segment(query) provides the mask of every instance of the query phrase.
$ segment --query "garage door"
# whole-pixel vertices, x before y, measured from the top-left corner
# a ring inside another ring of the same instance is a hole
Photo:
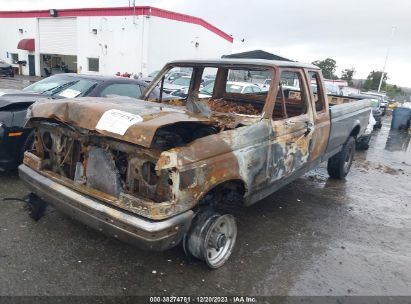
[[[76,18],[49,18],[45,19],[39,19],[39,47],[40,53],[47,54],[77,55],[77,31]]]

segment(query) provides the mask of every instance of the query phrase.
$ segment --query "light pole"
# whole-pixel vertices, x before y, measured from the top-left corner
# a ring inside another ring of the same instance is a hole
[[[379,84],[378,88],[378,92],[380,92],[384,76],[387,62],[389,54],[392,38],[394,34],[396,27],[394,26],[392,26],[391,34],[390,37],[386,55],[383,69]]]

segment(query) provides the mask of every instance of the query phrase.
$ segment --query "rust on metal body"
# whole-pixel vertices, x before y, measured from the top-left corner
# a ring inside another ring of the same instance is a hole
[[[97,198],[103,202],[155,220],[160,220],[193,208],[203,200],[208,193],[227,183],[235,184],[243,197],[243,203],[247,205],[254,203],[275,182],[292,174],[310,161],[317,159],[324,151],[329,130],[328,113],[318,117],[313,114],[311,101],[305,105],[306,114],[289,118],[283,107],[291,105],[301,96],[299,92],[290,93],[287,100],[278,90],[280,66],[266,61],[249,64],[222,61],[210,62],[191,62],[171,63],[164,68],[142,96],[145,100],[122,98],[101,99],[97,98],[77,98],[72,100],[44,101],[31,106],[28,126],[36,128],[35,151],[25,153],[24,163],[47,177],[87,195]],[[213,95],[208,98],[198,98],[200,81],[193,81],[186,100],[163,100],[147,101],[151,90],[158,84],[164,74],[173,67],[178,66],[193,67],[195,72],[194,79],[200,79],[203,69],[210,66],[218,68]],[[270,90],[262,94],[245,95],[225,92],[228,70],[236,68],[270,72],[273,81]],[[95,128],[105,113],[113,109],[123,111],[141,117],[141,121],[128,127],[124,135]],[[109,168],[113,173],[107,183],[113,185],[115,196],[89,186],[97,179],[91,172],[100,170],[91,166],[90,158],[100,154],[102,169]],[[314,66],[300,67],[303,73],[305,68],[318,71]],[[282,110],[286,113],[277,115],[273,112]],[[316,131],[316,124],[324,126]]]

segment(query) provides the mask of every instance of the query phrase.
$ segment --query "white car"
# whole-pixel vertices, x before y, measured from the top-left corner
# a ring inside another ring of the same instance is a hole
[[[380,100],[380,107],[381,107],[383,111],[383,115],[385,115],[388,104],[388,102],[387,97],[385,93],[380,93],[372,91],[367,91],[369,92],[360,93],[362,94],[371,95],[369,96],[374,96]]]
[[[182,76],[190,76],[190,73],[183,72],[179,72],[173,71],[175,72],[170,72],[165,75],[165,79],[164,82],[166,83],[170,83]],[[157,70],[142,78],[142,80],[148,83],[150,83],[157,75],[157,74],[161,71]]]
[[[268,91],[270,87],[270,85],[272,81],[272,79],[266,79],[263,83],[259,85],[263,92],[264,91]]]
[[[226,84],[226,92],[232,93],[247,94],[259,93],[263,90],[258,86],[254,84],[245,82],[238,82],[228,81]],[[212,82],[201,89],[199,93],[199,97],[202,98],[206,98],[212,96],[212,94],[214,87],[214,82]]]

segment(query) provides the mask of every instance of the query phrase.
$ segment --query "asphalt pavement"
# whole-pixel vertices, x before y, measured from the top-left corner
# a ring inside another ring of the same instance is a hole
[[[373,295],[411,295],[411,146],[409,133],[390,131],[390,116],[383,119],[383,129],[375,131],[368,152],[357,152],[350,174],[344,182],[329,179],[324,165],[300,178],[269,197],[250,207],[239,209],[236,215],[239,231],[235,252],[224,267],[211,271],[200,261],[188,259],[180,246],[164,252],[146,252],[103,235],[49,208],[45,216],[38,223],[30,219],[23,203],[19,201],[1,201],[5,198],[23,198],[28,192],[15,172],[0,172],[0,295],[205,295]]]

